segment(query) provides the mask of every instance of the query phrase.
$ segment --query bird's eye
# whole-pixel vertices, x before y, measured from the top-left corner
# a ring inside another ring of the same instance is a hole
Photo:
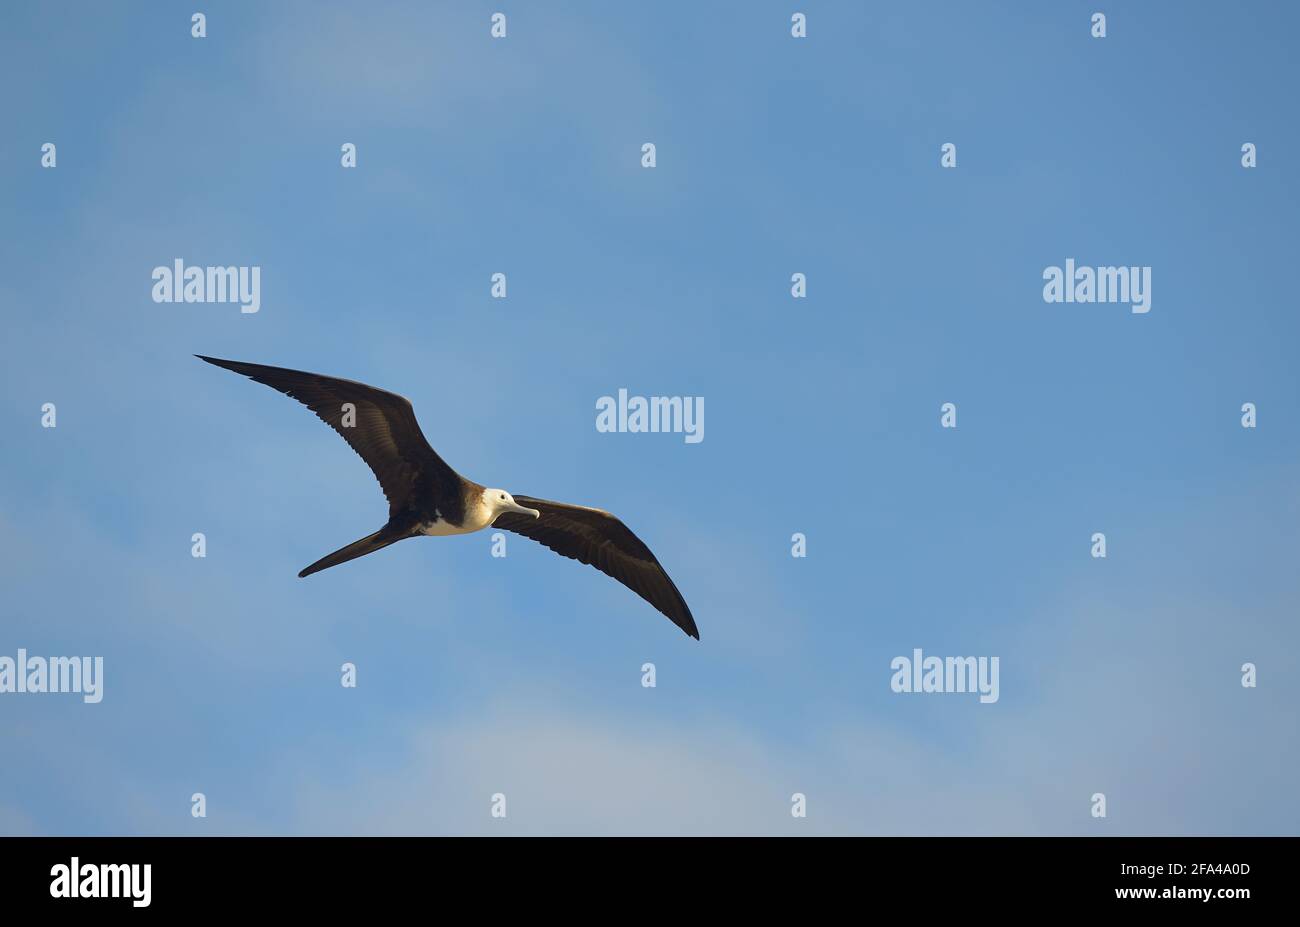
[[[505,500],[505,496],[503,495],[502,494],[499,498],[504,501]]]

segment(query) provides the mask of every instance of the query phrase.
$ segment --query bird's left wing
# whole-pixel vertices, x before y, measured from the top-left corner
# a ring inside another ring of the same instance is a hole
[[[517,495],[513,497],[520,505],[541,511],[540,518],[511,512],[498,516],[493,526],[531,538],[559,554],[593,566],[637,593],[691,637],[699,639],[699,632],[690,610],[678,589],[648,547],[616,517],[606,511]]]
[[[390,506],[390,518],[406,509],[420,480],[439,485],[446,491],[458,491],[461,479],[430,446],[421,431],[410,402],[405,397],[358,382],[296,370],[196,355],[199,359],[243,375],[286,394],[306,406],[338,433],[368,465],[379,482]]]

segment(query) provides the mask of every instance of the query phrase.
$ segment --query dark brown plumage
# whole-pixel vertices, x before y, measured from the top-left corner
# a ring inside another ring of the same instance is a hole
[[[433,491],[443,512],[463,507],[460,490],[461,478],[431,449],[420,428],[411,404],[405,397],[355,381],[275,367],[195,355],[201,360],[246,376],[298,400],[334,429],[370,467],[390,505],[390,519],[411,507],[419,490]],[[344,428],[345,404],[355,406],[355,425]]]
[[[699,639],[697,626],[683,597],[648,547],[616,517],[602,510],[491,491],[459,475],[436,454],[422,434],[410,402],[402,396],[354,381],[294,370],[196,355],[201,360],[246,376],[297,399],[333,428],[372,469],[389,503],[389,520],[381,529],[318,560],[298,573],[303,577],[365,555],[404,539],[420,535],[466,533],[492,525],[530,538],[562,555],[593,566],[637,593],[689,635]]]
[[[518,503],[541,511],[540,519],[516,513],[499,515],[493,525],[533,539],[561,555],[595,567],[634,591],[692,637],[699,639],[698,629],[688,606],[676,586],[650,550],[621,520],[606,511],[524,496],[514,496]]]

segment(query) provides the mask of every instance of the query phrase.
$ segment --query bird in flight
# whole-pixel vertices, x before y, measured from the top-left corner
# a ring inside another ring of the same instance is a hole
[[[460,476],[431,448],[421,431],[409,399],[359,382],[294,370],[196,355],[199,359],[243,375],[296,399],[334,429],[371,468],[389,502],[389,519],[381,529],[316,561],[298,573],[301,578],[365,555],[410,537],[467,534],[491,526],[529,537],[561,555],[591,565],[631,589],[690,636],[699,640],[698,628],[682,595],[648,547],[615,516],[603,510],[516,495],[484,486]]]

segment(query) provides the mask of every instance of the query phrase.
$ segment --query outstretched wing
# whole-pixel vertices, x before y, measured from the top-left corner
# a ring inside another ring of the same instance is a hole
[[[354,381],[281,368],[195,355],[204,361],[241,374],[286,394],[305,405],[339,434],[366,463],[374,473],[390,505],[390,517],[405,509],[417,482],[428,481],[452,491],[461,479],[431,448],[421,431],[409,401],[401,396]]]
[[[616,517],[606,511],[516,495],[513,499],[521,505],[541,511],[539,518],[517,513],[504,513],[494,521],[494,526],[531,538],[563,556],[591,565],[634,591],[690,636],[699,639],[698,629],[686,602],[673,582],[648,547]]]

